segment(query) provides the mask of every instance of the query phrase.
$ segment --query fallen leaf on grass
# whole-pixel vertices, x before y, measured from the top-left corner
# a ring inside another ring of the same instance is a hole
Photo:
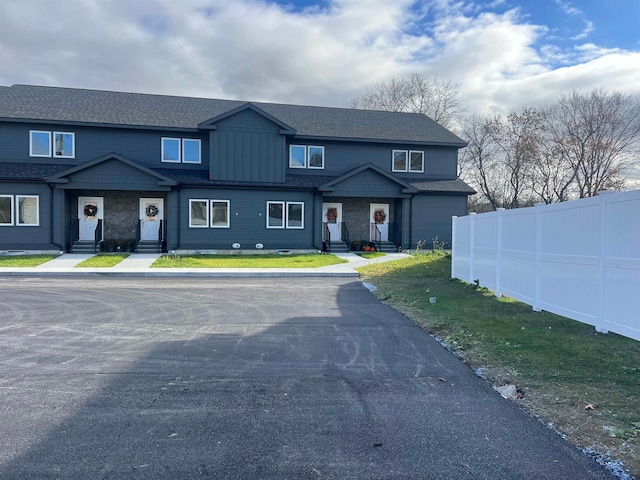
[[[447,380],[445,378],[441,377],[440,376],[439,381],[443,382],[447,382]]]
[[[586,410],[595,410],[596,408],[596,406],[590,403],[589,403],[584,406],[585,411]]]

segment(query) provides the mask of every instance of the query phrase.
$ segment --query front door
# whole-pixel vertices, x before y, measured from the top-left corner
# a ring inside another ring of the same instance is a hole
[[[164,201],[160,198],[140,198],[140,232],[141,240],[152,241],[159,241],[160,226],[160,222],[164,217]]]
[[[95,241],[95,232],[98,224],[98,220],[104,218],[103,204],[104,204],[103,197],[78,197],[78,208],[79,230],[79,240],[84,241]]]
[[[341,241],[342,208],[342,203],[323,203],[323,222],[326,223],[330,234],[330,241]]]
[[[370,204],[370,220],[371,228],[370,241],[376,241],[379,234],[380,241],[388,241],[389,208],[389,204]]]

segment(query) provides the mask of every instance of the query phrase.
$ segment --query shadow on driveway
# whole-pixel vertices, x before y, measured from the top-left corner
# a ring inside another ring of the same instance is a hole
[[[3,433],[0,478],[128,479],[189,478],[288,479],[602,479],[614,478],[551,431],[503,399],[458,360],[407,319],[374,298],[358,281],[265,279],[261,280],[170,280],[78,279],[14,280],[6,285],[0,321],[0,402]]]

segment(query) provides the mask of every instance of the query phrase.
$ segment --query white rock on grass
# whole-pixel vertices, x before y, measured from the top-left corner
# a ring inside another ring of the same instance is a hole
[[[517,398],[517,389],[515,385],[503,385],[505,386],[498,387],[494,387],[494,389],[500,393],[504,398],[509,400],[513,400]]]

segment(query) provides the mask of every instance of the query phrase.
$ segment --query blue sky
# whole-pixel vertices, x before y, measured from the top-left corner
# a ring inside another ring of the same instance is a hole
[[[0,13],[0,86],[18,83],[322,105],[343,106],[377,82],[404,76],[415,70],[456,84],[469,113],[492,113],[548,103],[572,89],[590,90],[598,87],[640,96],[640,0],[325,0],[321,1],[251,0],[78,0],[57,2],[54,22],[50,0],[1,0]]]

